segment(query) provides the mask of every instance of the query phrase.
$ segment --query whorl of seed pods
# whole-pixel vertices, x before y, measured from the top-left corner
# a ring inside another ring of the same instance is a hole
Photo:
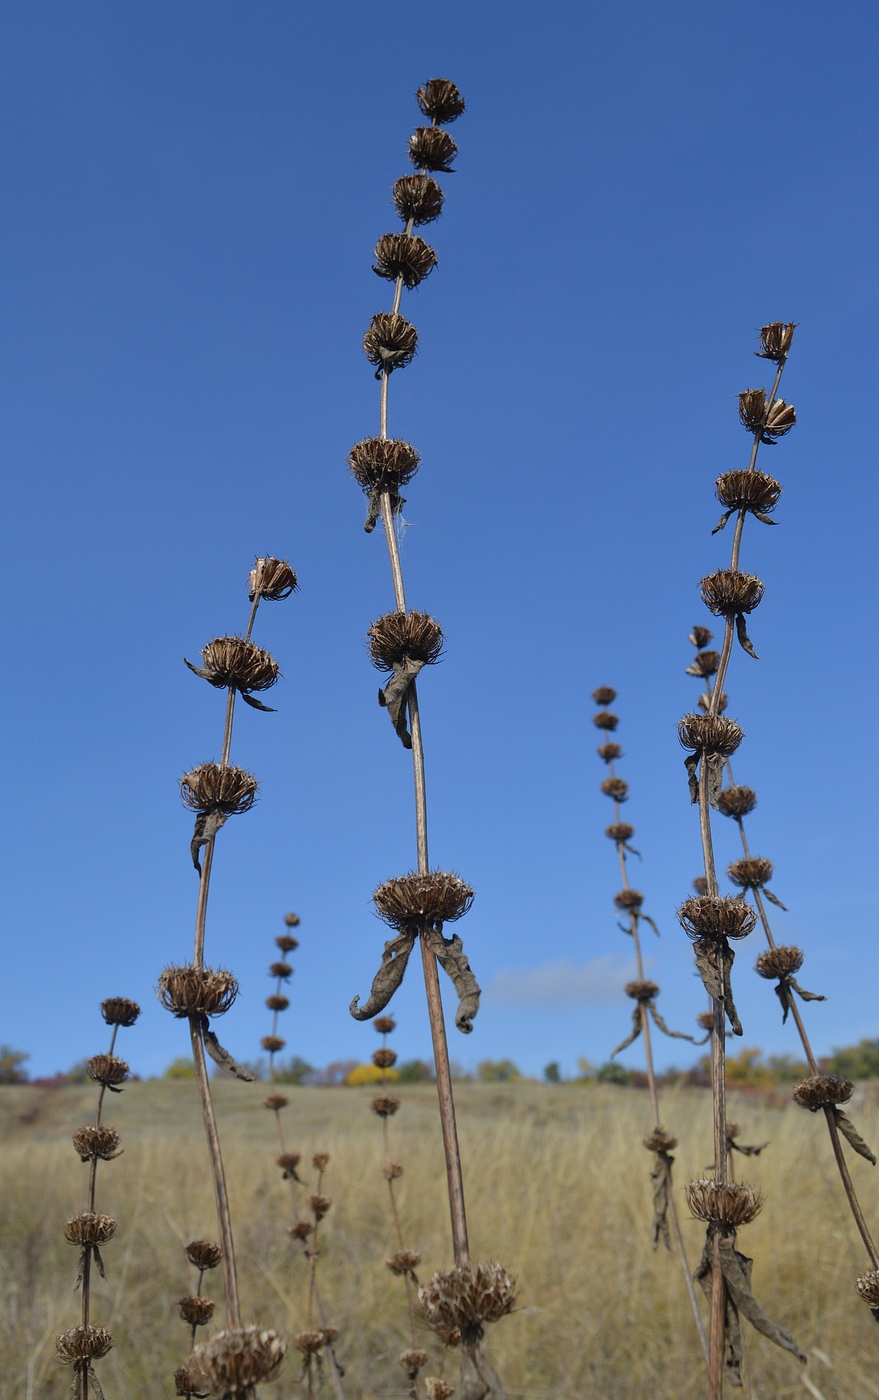
[[[122,997],[104,999],[101,1005],[101,1011],[104,1021],[110,1025],[117,1025],[123,1027],[130,1027],[136,1022],[141,1010],[140,1006],[132,1000]]]
[[[397,1052],[389,1048],[382,1048],[373,1052],[371,1057],[374,1065],[380,1069],[385,1069],[393,1067],[397,1059]]]
[[[628,842],[635,833],[635,828],[627,823],[614,823],[605,828],[605,834],[610,839],[619,842]]]
[[[605,707],[613,702],[617,696],[617,692],[611,687],[604,686],[596,688],[591,697],[597,706]]]
[[[262,691],[274,686],[280,675],[278,664],[269,653],[252,642],[239,636],[225,636],[212,639],[201,651],[203,665],[199,672],[215,688],[230,688],[241,691]]]
[[[411,1274],[421,1261],[421,1254],[411,1250],[400,1250],[386,1261],[386,1267],[397,1276]]]
[[[446,125],[456,120],[465,110],[465,103],[457,86],[450,79],[436,78],[428,81],[415,92],[416,99],[422,113],[437,125]]]
[[[735,720],[708,714],[691,713],[680,720],[678,724],[679,740],[683,748],[710,755],[717,755],[725,758],[730,756],[736,751],[744,736],[741,729]]]
[[[710,1033],[714,1031],[714,1015],[713,1011],[705,1011],[697,1015],[696,1020],[698,1025],[704,1030]]]
[[[208,1394],[208,1382],[206,1378],[193,1363],[187,1366],[181,1367],[174,1372],[175,1392],[176,1396],[204,1396]]]
[[[693,939],[707,939],[713,941],[724,939],[740,939],[749,935],[756,926],[756,912],[740,899],[724,896],[711,896],[705,895],[687,899],[678,909],[677,916],[686,933]]]
[[[768,980],[774,980],[792,975],[799,971],[804,961],[804,952],[794,945],[781,945],[759,954],[755,964],[755,969],[760,976]]]
[[[747,786],[731,785],[722,790],[717,800],[717,809],[724,815],[732,818],[739,819],[751,813],[757,805],[757,797],[755,792]]]
[[[198,1346],[193,1353],[193,1362],[204,1375],[209,1384],[210,1393],[229,1400],[233,1397],[248,1396],[255,1385],[274,1380],[278,1374],[286,1351],[286,1344],[274,1331],[254,1326],[225,1330]]]
[[[330,1159],[330,1154],[325,1152],[314,1153],[312,1160],[312,1164],[315,1169],[321,1172],[325,1170],[329,1163]]]
[[[688,639],[696,649],[701,649],[707,646],[712,639],[714,634],[708,628],[701,625],[695,625]]]
[[[415,476],[420,466],[420,455],[409,443],[399,439],[385,439],[373,437],[363,440],[355,445],[348,454],[347,460],[351,473],[364,491],[369,492],[376,488],[395,493]]]
[[[404,1174],[404,1170],[401,1164],[393,1162],[386,1162],[383,1168],[383,1173],[387,1181],[392,1181],[400,1178]]]
[[[854,1090],[853,1082],[845,1078],[833,1075],[814,1075],[807,1078],[795,1087],[792,1094],[794,1101],[813,1112],[828,1107],[833,1107],[849,1101]]]
[[[289,927],[297,927],[302,923],[300,918],[295,912],[288,912],[284,917],[284,923]],[[276,939],[276,943],[280,946],[280,938]],[[299,946],[294,943],[294,946]]]
[[[180,780],[181,796],[185,805],[191,809],[202,813],[221,812],[229,815],[247,812],[254,804],[258,789],[257,780],[243,768],[207,762],[186,773]]]
[[[616,907],[622,910],[635,910],[640,909],[644,901],[644,897],[643,893],[637,890],[629,888],[618,892],[614,897],[614,903]]]
[[[440,216],[443,207],[444,197],[442,189],[429,175],[415,174],[402,177],[396,181],[392,189],[392,198],[399,217],[405,222],[410,222],[417,227],[432,222]]]
[[[622,751],[621,747],[617,742],[609,741],[598,747],[596,751],[599,757],[608,763],[613,761],[622,755]]]
[[[72,1136],[73,1146],[83,1162],[93,1159],[111,1160],[116,1156],[120,1141],[120,1134],[113,1128],[106,1125],[88,1125],[77,1129]]]
[[[115,1056],[107,1054],[100,1054],[90,1058],[87,1063],[87,1074],[94,1081],[104,1086],[116,1086],[122,1083],[127,1079],[130,1072],[128,1064],[123,1060]]]
[[[238,995],[239,985],[235,977],[225,969],[200,968],[193,965],[169,965],[159,976],[157,995],[162,1005],[179,1018],[194,1016],[216,1017],[228,1011]]]
[[[215,1302],[207,1297],[192,1295],[180,1299],[178,1304],[181,1320],[193,1326],[205,1326],[212,1319],[215,1309]]]
[[[601,792],[618,802],[622,802],[626,800],[628,792],[628,785],[622,778],[616,777],[611,777],[603,781],[600,785]]]
[[[678,1139],[671,1135],[658,1128],[643,1138],[643,1145],[648,1150],[656,1152],[670,1152],[678,1145]]]
[[[743,509],[753,513],[768,514],[774,510],[782,493],[782,488],[778,481],[761,471],[734,470],[721,475],[716,482],[716,495],[719,502],[730,510]]]
[[[284,1039],[277,1036],[270,1035],[262,1038],[260,1044],[263,1049],[272,1054],[276,1053],[284,1049],[286,1043]]]
[[[701,579],[699,586],[703,600],[711,612],[717,615],[730,616],[734,614],[749,613],[758,606],[764,595],[764,585],[759,578],[739,570],[721,569]]]
[[[770,445],[793,428],[797,422],[795,408],[780,398],[776,399],[769,406],[765,389],[759,388],[746,390],[739,394],[739,414],[742,425],[749,431],[760,435],[760,442]]]
[[[395,612],[382,616],[371,625],[367,633],[372,664],[378,669],[387,672],[406,661],[418,661],[424,664],[434,664],[441,654],[444,638],[440,625],[426,613],[413,611],[408,613]]]
[[[285,1095],[276,1093],[268,1095],[264,1100],[263,1104],[266,1108],[273,1111],[277,1111],[287,1106],[289,1100]]]
[[[273,601],[284,600],[298,589],[297,575],[287,561],[268,556],[257,558],[254,566],[249,575],[249,601],[254,602],[258,596],[260,600]]]
[[[779,322],[768,324],[760,329],[761,349],[755,353],[758,357],[768,359],[778,364],[786,358],[789,352],[792,341],[792,337],[797,323],[788,323]]]
[[[323,1331],[316,1329],[309,1329],[296,1334],[294,1338],[294,1344],[303,1356],[308,1359],[314,1357],[323,1349],[325,1342]]]
[[[428,1352],[415,1348],[408,1348],[399,1354],[398,1363],[406,1372],[413,1376],[420,1369],[428,1363]]]
[[[437,254],[420,236],[397,233],[386,233],[379,238],[374,251],[376,261],[373,265],[373,271],[383,278],[394,282],[399,276],[407,288],[411,289],[418,285],[437,265]]]
[[[293,1226],[288,1227],[288,1233],[295,1239],[301,1242],[307,1239],[309,1235],[313,1233],[314,1227],[310,1222],[302,1220],[295,1222]]]
[[[101,1245],[107,1243],[115,1234],[117,1223],[112,1217],[100,1213],[82,1212],[66,1220],[63,1227],[65,1238],[71,1245]]]
[[[379,1016],[373,1022],[373,1028],[377,1033],[382,1035],[391,1034],[396,1028],[396,1022],[391,1016]]]
[[[448,133],[436,127],[418,127],[410,138],[408,156],[413,166],[435,173],[451,173],[453,169],[451,164],[458,152],[457,145]]]
[[[287,1010],[290,1004],[289,998],[281,994],[273,994],[266,998],[266,1007],[274,1012],[279,1012]]]
[[[425,1377],[424,1382],[427,1400],[450,1400],[455,1393],[455,1387],[442,1377]]]
[[[861,1299],[873,1308],[879,1307],[879,1271],[871,1270],[857,1277],[857,1288]]]
[[[707,895],[708,889],[708,882],[706,877],[702,876],[699,876],[694,879],[692,883],[697,895],[702,896]]]
[[[418,336],[415,326],[398,313],[377,313],[372,318],[370,326],[364,337],[363,348],[368,360],[381,370],[389,372],[410,364],[416,352]]]
[[[772,877],[774,867],[770,860],[760,857],[746,857],[733,862],[727,869],[728,876],[732,883],[743,889],[758,889],[767,884]]]
[[[309,1206],[317,1221],[321,1221],[328,1212],[332,1204],[332,1199],[323,1194],[316,1193],[309,1196]]]
[[[660,987],[653,981],[644,979],[630,981],[624,985],[624,991],[627,996],[639,1002],[653,1000],[660,994]]]
[[[280,961],[270,964],[269,973],[273,977],[285,980],[289,979],[293,972],[293,966],[285,962]]]
[[[517,1281],[498,1263],[479,1263],[466,1267],[457,1267],[447,1272],[438,1272],[424,1285],[419,1288],[418,1309],[430,1327],[448,1330],[458,1329],[464,1334],[478,1332],[485,1323],[495,1322],[512,1311],[516,1301]]]
[[[594,725],[600,729],[610,732],[614,731],[617,727],[619,720],[618,716],[608,711],[602,711],[592,716]]]
[[[80,1325],[61,1333],[56,1339],[56,1355],[61,1364],[74,1364],[79,1362],[98,1360],[107,1355],[113,1346],[113,1338],[109,1331],[103,1327],[91,1325]]]
[[[374,891],[373,900],[380,917],[392,927],[400,929],[417,924],[430,926],[458,920],[470,910],[474,897],[473,889],[453,872],[437,871],[425,874],[411,873],[384,882]]]
[[[295,1173],[298,1165],[301,1159],[301,1154],[295,1153],[284,1152],[276,1159],[276,1163],[282,1170],[286,1178],[292,1177]]]
[[[222,1250],[219,1244],[205,1239],[191,1241],[186,1247],[186,1252],[189,1262],[197,1269],[202,1272],[213,1269],[218,1266],[222,1259]]]
[[[762,1209],[764,1199],[760,1191],[743,1182],[718,1183],[712,1179],[700,1179],[689,1182],[685,1189],[687,1202],[693,1216],[707,1223],[719,1223],[735,1227],[751,1222]]]
[[[717,672],[720,661],[720,653],[713,650],[704,650],[697,653],[690,665],[686,670],[686,674],[692,675],[704,678],[708,678]]]
[[[380,1095],[373,1099],[370,1104],[371,1110],[380,1117],[385,1118],[392,1116],[396,1113],[400,1106],[400,1100],[388,1095]]]

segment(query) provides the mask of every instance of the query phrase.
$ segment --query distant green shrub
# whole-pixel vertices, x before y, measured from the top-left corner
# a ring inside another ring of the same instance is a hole
[[[522,1078],[520,1071],[513,1061],[509,1059],[500,1060],[484,1060],[477,1065],[477,1074],[479,1079],[484,1082],[511,1082]]]
[[[195,1078],[195,1066],[192,1057],[178,1057],[169,1064],[164,1073],[164,1078],[175,1080]]]

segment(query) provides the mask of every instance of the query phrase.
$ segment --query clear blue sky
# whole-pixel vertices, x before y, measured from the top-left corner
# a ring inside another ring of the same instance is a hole
[[[468,101],[443,218],[428,230],[440,267],[403,305],[422,335],[417,362],[392,380],[392,430],[416,444],[425,464],[408,492],[404,561],[411,604],[434,612],[448,634],[447,657],[422,683],[434,860],[471,880],[478,898],[460,930],[487,996],[473,1036],[452,1041],[463,1063],[507,1054],[532,1073],[549,1061],[602,1060],[627,1027],[629,1004],[612,994],[630,952],[610,904],[617,884],[589,694],[598,683],[616,686],[641,865],[635,877],[664,936],[649,948],[669,1021],[688,1025],[704,1000],[673,912],[699,868],[699,846],[674,724],[696,699],[685,633],[705,616],[695,583],[728,559],[729,536],[712,537],[715,475],[748,460],[735,394],[766,379],[754,330],[771,318],[800,322],[784,386],[801,422],[763,461],[786,487],[775,530],[748,523],[743,563],[768,585],[751,631],[762,662],[736,654],[728,685],[746,736],[735,774],[760,791],[751,847],[777,863],[778,936],[806,947],[803,982],[831,999],[805,1011],[819,1050],[875,1033],[876,743],[856,718],[875,690],[876,58],[879,21],[875,5],[645,3],[376,5],[37,1],[3,6],[0,450],[4,467],[5,946],[0,1038],[31,1052],[34,1074],[66,1066],[104,1044],[96,1004],[109,993],[136,997],[146,1013],[125,1046],[140,1073],[159,1072],[187,1041],[150,990],[164,963],[189,957],[196,891],[177,776],[219,752],[223,698],[182,666],[211,636],[245,626],[245,574],[256,551],[288,556],[301,576],[300,595],[262,610],[255,639],[275,652],[284,672],[274,716],[240,709],[233,754],[262,780],[261,803],[219,834],[208,953],[238,973],[244,991],[222,1030],[234,1053],[251,1057],[267,1027],[265,970],[286,908],[303,918],[288,1042],[314,1063],[369,1054],[376,1037],[347,1016],[350,997],[367,992],[385,932],[370,911],[373,885],[414,863],[410,763],[378,706],[362,635],[393,602],[383,538],[363,535],[364,500],[345,472],[349,446],[377,429],[377,389],[359,340],[389,291],[369,270],[376,236],[397,226],[388,198],[418,114],[411,93],[432,74],[453,77]],[[736,991],[748,1046],[796,1049],[769,986],[752,975],[756,935],[737,962]],[[402,1055],[429,1053],[423,994],[413,965],[398,1004]],[[737,854],[729,823],[718,836],[722,860]]]

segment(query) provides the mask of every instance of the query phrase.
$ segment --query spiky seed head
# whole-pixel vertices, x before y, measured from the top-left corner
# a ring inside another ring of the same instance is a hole
[[[205,1377],[191,1362],[188,1366],[178,1368],[174,1373],[175,1391],[176,1396],[190,1396],[203,1397],[208,1395],[207,1387],[208,1383]]]
[[[98,1360],[106,1356],[113,1346],[113,1338],[109,1331],[103,1327],[86,1324],[63,1331],[56,1339],[56,1356],[62,1364],[74,1364],[78,1362]]]
[[[391,1096],[378,1096],[371,1101],[370,1106],[373,1112],[379,1116],[385,1118],[393,1115],[397,1112],[401,1101]]]
[[[474,897],[474,890],[455,873],[436,870],[425,874],[413,872],[384,882],[374,892],[373,899],[379,916],[392,927],[400,929],[417,925],[433,926],[458,920],[470,910]]]
[[[616,729],[619,722],[619,717],[611,712],[607,711],[600,711],[592,716],[594,725],[600,729],[611,732]]]
[[[206,1376],[211,1394],[230,1400],[234,1397],[249,1396],[254,1386],[275,1379],[280,1369],[287,1346],[276,1332],[256,1326],[224,1330],[195,1348],[191,1360]]]
[[[622,910],[627,910],[640,909],[644,901],[644,896],[642,892],[632,889],[627,889],[619,892],[614,896],[614,903],[616,907]]]
[[[688,638],[692,645],[699,649],[705,648],[712,639],[714,634],[708,628],[701,625],[695,625],[691,633]]]
[[[436,267],[438,259],[435,251],[420,236],[401,233],[386,233],[379,238],[374,251],[373,271],[383,278],[393,281],[400,277],[407,288],[413,289]]]
[[[416,167],[434,173],[451,173],[453,168],[451,163],[457,154],[457,145],[448,133],[437,127],[418,127],[410,138],[408,154],[410,162]]]
[[[306,1240],[313,1231],[314,1227],[309,1221],[297,1221],[297,1222],[289,1228],[288,1233],[295,1239],[302,1241]]]
[[[794,1101],[813,1112],[829,1107],[848,1102],[854,1090],[853,1082],[843,1077],[830,1074],[810,1076],[797,1085],[792,1094]]]
[[[735,720],[716,715],[692,713],[683,717],[678,723],[678,734],[681,746],[692,751],[726,758],[734,753],[744,737],[743,732]]]
[[[290,978],[294,970],[292,966],[285,962],[279,961],[271,964],[269,970],[269,974],[273,977],[286,980]]]
[[[194,1016],[218,1016],[229,1010],[238,995],[239,986],[235,977],[225,969],[199,968],[193,965],[169,965],[160,975],[156,994],[163,1006],[179,1018]]]
[[[269,1035],[261,1038],[261,1047],[268,1052],[272,1054],[284,1049],[286,1043],[284,1039],[276,1036]]]
[[[774,868],[772,862],[762,857],[747,857],[733,862],[727,869],[728,876],[732,883],[744,889],[758,889],[767,884],[772,877]]]
[[[392,370],[407,366],[416,354],[418,336],[415,326],[398,313],[377,313],[372,319],[363,341],[364,352],[370,362],[381,369]]]
[[[404,1174],[404,1170],[402,1164],[388,1161],[383,1168],[383,1173],[387,1181],[391,1181],[399,1179]]]
[[[377,1033],[384,1035],[392,1033],[396,1028],[396,1022],[391,1016],[380,1016],[375,1019],[372,1026]]]
[[[751,1222],[763,1207],[764,1199],[759,1190],[743,1182],[718,1183],[712,1179],[697,1179],[685,1186],[687,1203],[693,1216],[708,1223],[721,1223],[735,1227]]]
[[[775,322],[764,326],[760,330],[760,350],[754,353],[760,357],[779,363],[786,358],[789,352],[796,323]]]
[[[220,1245],[216,1242],[204,1239],[199,1239],[190,1242],[186,1247],[187,1258],[194,1267],[201,1271],[210,1270],[218,1266],[222,1259],[222,1250]]]
[[[249,575],[248,585],[250,602],[253,602],[258,595],[261,600],[276,601],[285,599],[298,589],[297,575],[287,561],[270,556],[256,558],[254,566]]]
[[[776,399],[767,412],[763,438],[763,442],[771,442],[789,432],[797,422],[797,416],[793,405],[787,403],[782,399]]]
[[[764,425],[767,403],[766,392],[764,388],[743,390],[739,395],[739,415],[742,425],[750,432],[762,432]]]
[[[109,1160],[116,1156],[121,1136],[116,1130],[108,1125],[89,1126],[78,1128],[72,1136],[73,1146],[84,1162],[93,1159]]]
[[[728,509],[741,509],[768,514],[774,511],[782,493],[782,487],[774,478],[760,471],[734,470],[721,475],[716,481],[716,495],[719,502]]]
[[[650,980],[634,980],[625,984],[624,991],[627,996],[639,1002],[654,1000],[660,994],[660,988],[656,983]]]
[[[612,687],[602,686],[592,692],[592,698],[596,705],[603,709],[615,700],[617,693]]]
[[[371,1058],[374,1065],[380,1069],[386,1069],[392,1067],[395,1063],[397,1059],[397,1053],[393,1050],[389,1048],[383,1048],[374,1051]]]
[[[203,764],[187,773],[180,780],[181,796],[185,806],[202,813],[222,812],[228,815],[243,813],[251,809],[254,804],[258,790],[257,780],[245,770],[239,767],[211,763]]]
[[[330,1159],[330,1154],[325,1152],[321,1152],[313,1155],[312,1160],[312,1164],[315,1169],[321,1172],[325,1170],[329,1163]]]
[[[66,1221],[63,1228],[66,1241],[73,1245],[101,1245],[112,1239],[118,1224],[113,1218],[101,1213],[84,1212],[73,1216]]]
[[[417,228],[437,219],[442,212],[444,197],[441,187],[428,175],[415,174],[402,177],[396,181],[392,189],[393,202],[400,218],[405,222],[411,221]]]
[[[292,1176],[295,1172],[298,1165],[301,1159],[301,1154],[297,1153],[290,1153],[284,1152],[276,1160],[276,1164],[280,1167],[286,1176]]]
[[[627,823],[614,823],[605,828],[605,834],[610,839],[619,842],[628,842],[635,833],[635,828]]]
[[[721,792],[717,801],[717,808],[722,814],[732,818],[739,819],[751,813],[757,805],[757,797],[755,792],[747,786],[737,785],[730,785]]]
[[[276,683],[280,674],[278,664],[268,652],[239,636],[223,636],[212,640],[202,650],[203,669],[208,673],[205,678],[216,688],[230,688],[242,691],[265,691]]]
[[[741,613],[750,613],[758,606],[764,595],[764,583],[757,577],[738,570],[722,569],[701,579],[699,586],[703,600],[710,611],[717,615],[730,616]]]
[[[286,955],[298,948],[299,944],[299,940],[289,935],[281,935],[275,938],[276,946]]]
[[[740,899],[735,897],[705,895],[685,900],[677,912],[677,916],[686,933],[693,939],[705,939],[713,941],[724,939],[739,939],[748,936],[754,929],[757,917],[755,911]]]
[[[411,1273],[421,1261],[421,1255],[414,1251],[408,1250],[400,1250],[386,1261],[386,1267],[396,1275],[401,1276]]]
[[[203,1326],[210,1322],[215,1310],[215,1302],[208,1298],[196,1295],[183,1297],[179,1302],[180,1315],[183,1321],[193,1326]]]
[[[400,1353],[398,1357],[398,1364],[413,1378],[421,1368],[427,1364],[428,1358],[428,1352],[415,1348],[409,1348]]]
[[[597,747],[596,751],[601,759],[609,763],[622,755],[622,751],[621,747],[617,742],[609,741]]]
[[[426,1393],[428,1400],[450,1400],[455,1393],[456,1387],[441,1377],[425,1377],[424,1382]]]
[[[879,1307],[879,1271],[871,1270],[857,1277],[857,1287],[860,1298],[873,1308]]]
[[[316,1193],[309,1196],[309,1205],[317,1221],[321,1221],[328,1212],[332,1204],[331,1198],[322,1194]]]
[[[350,471],[363,490],[368,493],[376,487],[395,493],[412,479],[419,469],[421,460],[419,454],[407,441],[373,437],[361,441],[352,448],[348,455],[347,460]]]
[[[628,789],[628,784],[622,779],[618,777],[613,777],[604,780],[600,785],[601,792],[618,802],[622,802],[627,799]]]
[[[697,652],[690,665],[686,670],[686,674],[703,678],[707,678],[715,674],[719,668],[720,654],[712,649]]]
[[[325,1345],[325,1338],[322,1330],[311,1329],[296,1334],[294,1338],[294,1344],[304,1357],[309,1358],[317,1355]]]
[[[288,1105],[289,1101],[285,1095],[281,1094],[271,1094],[264,1099],[263,1106],[272,1111],[279,1111]]]
[[[372,664],[381,671],[389,672],[397,665],[409,660],[432,664],[437,661],[442,651],[444,636],[440,625],[428,614],[415,611],[407,613],[394,612],[380,617],[368,629],[367,636]]]
[[[107,1054],[100,1054],[90,1058],[87,1063],[87,1072],[89,1077],[96,1082],[105,1086],[122,1084],[128,1077],[130,1072],[128,1064],[120,1058]]]
[[[129,1027],[135,1023],[141,1011],[140,1006],[132,1000],[122,997],[104,999],[101,1005],[101,1011],[103,1018],[107,1024]]]
[[[704,1030],[712,1033],[714,1029],[714,1014],[711,1010],[697,1014],[696,1020],[698,1025]]]
[[[465,103],[456,85],[448,79],[440,78],[432,78],[417,90],[415,96],[422,113],[438,125],[446,125],[456,120],[465,110]]]
[[[757,973],[768,980],[775,980],[792,975],[799,971],[804,961],[804,952],[794,945],[781,945],[766,951],[758,956],[755,966]]]
[[[643,1138],[643,1144],[647,1150],[658,1152],[670,1152],[678,1145],[678,1139],[658,1127],[650,1134]]]
[[[707,895],[708,891],[708,879],[704,876],[696,876],[692,882],[694,889],[698,895],[703,896]]]
[[[289,1000],[286,996],[278,994],[278,995],[273,994],[267,998],[265,1003],[268,1009],[278,1012],[288,1009],[290,1004]]]
[[[498,1263],[479,1263],[466,1267],[457,1267],[447,1272],[438,1272],[424,1285],[419,1288],[417,1307],[431,1328],[458,1329],[464,1334],[480,1333],[483,1324],[496,1321],[513,1310],[516,1301],[517,1281]]]

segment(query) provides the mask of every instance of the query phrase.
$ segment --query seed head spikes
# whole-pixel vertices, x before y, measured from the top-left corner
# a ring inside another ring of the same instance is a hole
[[[413,166],[432,173],[452,173],[453,167],[451,163],[458,153],[457,145],[448,133],[437,127],[418,127],[409,140],[409,159]]]
[[[456,120],[465,110],[465,103],[456,85],[448,79],[436,78],[430,80],[417,90],[415,95],[421,112],[437,126],[447,125]]]
[[[738,510],[749,512],[763,523],[771,525],[777,523],[770,518],[782,493],[781,485],[773,478],[759,471],[735,470],[718,477],[716,484],[717,499],[727,508],[712,533],[716,534],[724,528],[730,516]]]
[[[193,1353],[193,1361],[208,1383],[210,1394],[225,1400],[237,1400],[251,1395],[254,1386],[268,1382],[277,1377],[286,1351],[286,1345],[275,1331],[252,1326],[225,1330],[198,1346]]]
[[[430,176],[422,174],[402,176],[395,183],[392,190],[392,197],[397,212],[401,220],[416,227],[422,226],[437,219],[442,212],[444,197],[442,189]]]
[[[386,233],[379,238],[374,251],[373,272],[390,282],[401,278],[404,286],[411,290],[430,274],[437,264],[437,254],[420,236],[395,233]]]
[[[268,556],[257,558],[248,578],[249,600],[252,604],[258,599],[268,601],[277,601],[285,599],[298,589],[297,575],[287,561]]]
[[[119,997],[105,999],[101,1005],[101,1011],[103,1018],[108,1025],[130,1027],[135,1023],[140,1013],[140,1008],[137,1003],[127,998]]]
[[[372,319],[363,341],[363,348],[368,360],[377,367],[376,378],[410,364],[416,352],[418,338],[415,326],[397,313],[377,313]]]
[[[759,351],[754,352],[757,356],[780,364],[787,358],[791,345],[796,323],[775,322],[762,327],[760,331],[760,337],[761,347]]]
[[[480,1337],[485,1324],[495,1322],[513,1310],[517,1295],[517,1281],[498,1263],[480,1263],[468,1268],[458,1267],[446,1272],[438,1272],[418,1291],[418,1307],[423,1318],[432,1329],[459,1330],[463,1337]]]
[[[795,426],[797,419],[794,407],[785,403],[784,399],[774,399],[769,403],[764,388],[744,390],[739,396],[739,415],[742,425],[756,436],[761,444],[772,445],[781,437],[785,435]]]
[[[687,1203],[693,1216],[708,1223],[716,1223],[737,1227],[751,1222],[761,1210],[764,1202],[762,1194],[755,1188],[743,1182],[720,1183],[712,1179],[701,1179],[689,1182],[686,1188]]]
[[[749,787],[730,784],[728,787],[724,788],[718,797],[715,808],[724,815],[739,820],[750,813],[756,808],[757,802],[756,794]]]

